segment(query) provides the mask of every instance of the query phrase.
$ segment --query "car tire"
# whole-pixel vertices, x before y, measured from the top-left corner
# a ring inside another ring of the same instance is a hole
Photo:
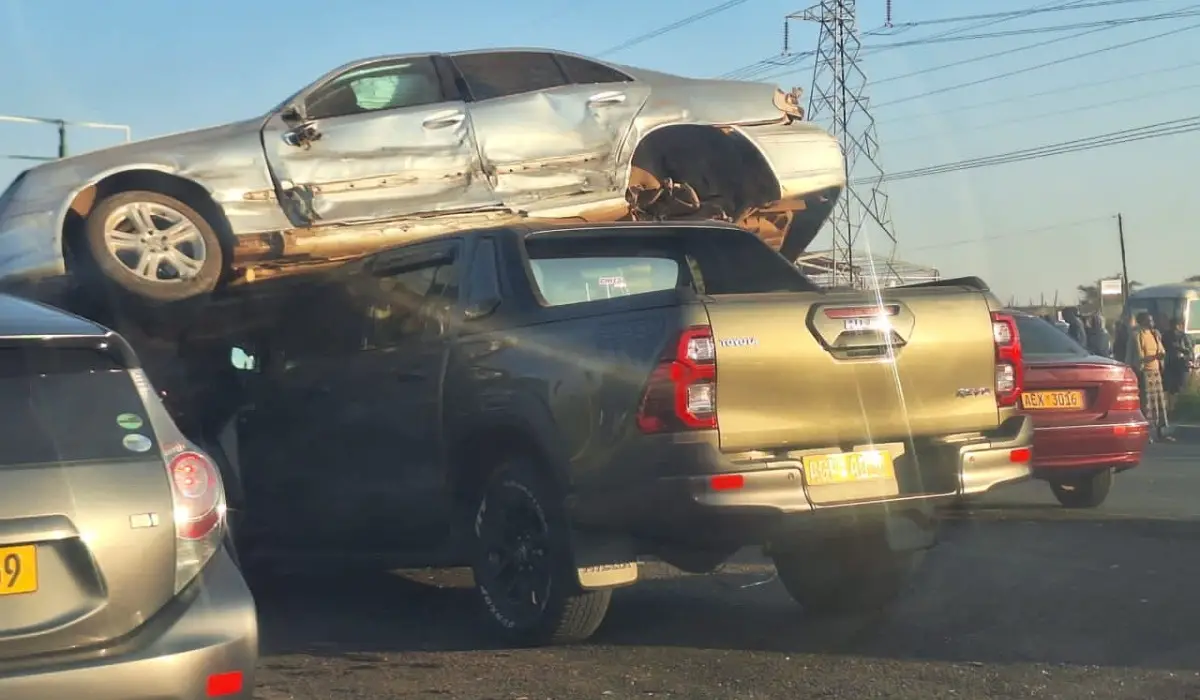
[[[205,295],[216,289],[224,268],[224,254],[221,241],[211,224],[191,207],[176,198],[150,191],[131,191],[115,194],[100,201],[85,220],[84,243],[88,261],[104,282],[137,299],[157,303],[177,302]],[[163,256],[153,269],[136,270],[147,255]],[[180,232],[185,238],[172,241],[165,235],[171,226],[183,227]],[[184,260],[191,261],[186,270],[181,266]],[[164,271],[173,271],[174,275],[163,276]]]
[[[524,458],[509,459],[492,473],[475,513],[473,528],[474,559],[472,567],[486,622],[508,645],[529,646],[576,643],[588,639],[599,627],[609,608],[612,592],[608,589],[587,591],[579,587],[568,524],[561,497],[534,460]]]
[[[1075,509],[1092,508],[1100,506],[1107,498],[1111,490],[1113,479],[1113,469],[1105,469],[1073,480],[1055,481],[1050,482],[1051,491],[1062,506]]]
[[[808,613],[816,615],[831,615],[878,612],[893,603],[906,588],[912,574],[922,563],[926,550],[896,552],[889,549],[885,538],[878,536],[845,539],[816,548],[772,552],[778,578],[787,592]]]

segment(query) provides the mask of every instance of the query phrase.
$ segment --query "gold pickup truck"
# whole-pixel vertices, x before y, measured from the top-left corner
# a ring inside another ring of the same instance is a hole
[[[661,223],[506,227],[441,236],[378,253],[290,290],[285,305],[261,316],[273,321],[231,347],[231,365],[244,392],[236,436],[223,450],[235,467],[227,478],[240,560],[248,567],[265,566],[292,554],[305,562],[369,556],[388,566],[472,566],[487,622],[515,643],[558,643],[588,638],[606,614],[612,588],[636,582],[642,557],[656,557],[690,572],[710,572],[744,546],[762,546],[791,595],[810,611],[835,611],[884,605],[900,592],[910,570],[936,539],[934,505],[1029,476],[1032,424],[1015,409],[1022,386],[1021,344],[1013,319],[999,312],[983,284],[974,278],[864,293],[820,290],[754,234],[722,224]]]

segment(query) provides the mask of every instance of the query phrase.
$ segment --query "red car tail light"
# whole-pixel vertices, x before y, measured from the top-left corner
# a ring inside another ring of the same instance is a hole
[[[130,375],[143,401],[160,446],[173,501],[176,538],[176,558],[175,589],[178,593],[194,579],[224,543],[226,505],[225,494],[219,470],[213,461],[189,442],[167,412],[151,383],[142,370],[132,370]]]
[[[995,392],[997,405],[1002,407],[1015,405],[1019,400],[1023,386],[1024,374],[1021,342],[1015,319],[1012,315],[994,312],[991,316],[995,351]]]
[[[1111,410],[1132,411],[1141,409],[1139,381],[1136,375],[1131,368],[1126,367]]]
[[[197,452],[186,451],[176,455],[168,464],[168,470],[171,481],[175,508],[175,524],[178,537],[187,540],[202,539],[221,524],[221,494],[219,475],[211,460]]]
[[[636,419],[639,429],[646,434],[685,430],[713,429],[717,427],[716,406],[716,369],[715,344],[710,327],[704,326],[693,326],[682,331],[652,372],[647,382]]]

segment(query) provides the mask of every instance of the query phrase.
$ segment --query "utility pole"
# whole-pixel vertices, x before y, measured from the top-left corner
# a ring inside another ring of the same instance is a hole
[[[1123,217],[1122,213],[1116,214],[1121,261],[1122,287],[1122,299],[1123,303],[1127,301],[1129,290],[1129,280],[1127,268],[1125,241],[1123,226]]]
[[[888,198],[882,188],[884,173],[878,159],[879,143],[866,92],[867,79],[861,64],[860,53],[862,45],[858,31],[855,0],[822,0],[817,5],[787,16],[787,21],[795,19],[818,23],[820,27],[808,112],[809,119],[825,121],[840,143],[847,180],[846,187],[828,221],[832,234],[834,284],[864,285],[855,266],[855,255],[864,223],[868,223],[884,234],[886,249],[886,276],[896,278],[892,264],[897,241],[888,210]],[[891,22],[891,2],[887,3],[887,22]]]
[[[57,155],[53,157],[21,154],[0,154],[0,158],[5,158],[21,160],[47,161],[63,158],[69,156],[68,141],[68,126],[122,131],[126,143],[132,140],[131,126],[126,125],[89,122],[71,122],[60,119],[0,115],[0,122],[42,125],[51,125],[56,128],[58,136]]]

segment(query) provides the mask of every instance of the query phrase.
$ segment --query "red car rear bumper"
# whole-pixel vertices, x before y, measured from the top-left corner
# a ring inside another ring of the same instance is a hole
[[[1036,427],[1033,452],[1034,476],[1043,478],[1063,470],[1105,467],[1131,468],[1139,464],[1149,437],[1149,427],[1145,419],[1119,422],[1083,425],[1061,425]]]

